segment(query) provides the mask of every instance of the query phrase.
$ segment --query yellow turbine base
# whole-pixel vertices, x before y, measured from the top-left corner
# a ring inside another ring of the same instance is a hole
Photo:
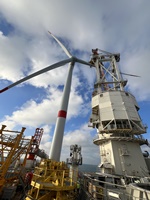
[[[41,161],[39,167],[36,167],[33,176],[31,183],[31,189],[28,193],[26,200],[33,200],[31,199],[40,200],[73,200],[76,198],[77,192],[77,183],[73,182],[72,178],[69,177],[69,169],[66,164],[65,162],[58,162],[49,159]]]

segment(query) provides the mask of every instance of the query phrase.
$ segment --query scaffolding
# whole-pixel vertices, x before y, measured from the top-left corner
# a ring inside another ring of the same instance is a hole
[[[31,139],[25,139],[23,135],[25,128],[22,128],[20,132],[18,131],[12,131],[4,129],[7,127],[4,125],[3,124],[0,130],[0,195],[5,187],[6,188],[7,188],[13,185],[13,186],[18,184],[20,176],[22,176],[22,180],[25,173],[25,169],[24,169],[26,162],[26,158],[28,153],[30,149],[31,141]]]

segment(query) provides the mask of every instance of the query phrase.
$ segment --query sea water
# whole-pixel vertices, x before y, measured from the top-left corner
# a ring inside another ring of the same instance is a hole
[[[79,171],[84,172],[99,172],[100,171],[98,167],[98,165],[84,164],[79,166]]]

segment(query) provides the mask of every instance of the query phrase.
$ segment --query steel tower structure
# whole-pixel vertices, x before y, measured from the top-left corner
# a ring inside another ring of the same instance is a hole
[[[125,90],[125,88],[127,81],[123,79],[122,75],[119,70],[117,64],[120,60],[120,54],[113,54],[106,52],[100,53],[99,54],[100,50],[96,49],[92,51],[92,57],[90,63],[94,64],[96,69],[97,75],[97,81],[94,86],[94,91],[92,95],[92,114],[90,120],[90,126],[97,129],[98,137],[93,140],[94,144],[98,145],[100,150],[101,163],[100,166],[102,172],[105,173],[122,175],[127,176],[148,176],[149,171],[146,164],[141,150],[139,145],[147,144],[147,140],[143,138],[142,134],[146,132],[146,127],[142,123],[141,119],[138,112],[139,108],[134,96],[130,93]]]

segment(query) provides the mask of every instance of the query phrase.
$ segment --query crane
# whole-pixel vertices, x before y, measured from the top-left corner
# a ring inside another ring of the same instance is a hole
[[[22,165],[21,165],[16,168],[15,165],[15,164],[20,158],[24,153],[28,152],[30,145],[30,141],[29,139],[25,140],[23,136],[25,130],[24,126],[21,130],[22,131],[10,131],[5,129],[6,127],[6,125],[2,125],[2,126],[0,130],[0,143],[1,147],[0,152],[0,194],[5,186],[11,182],[18,179],[18,174],[22,169]],[[25,163],[26,162],[23,162],[23,166]]]
[[[32,170],[30,169],[34,168],[35,156],[39,156],[41,158],[48,158],[48,156],[44,151],[44,150],[39,149],[40,144],[42,136],[44,131],[43,128],[36,128],[34,135],[32,136],[32,140],[29,152],[27,156],[26,163],[26,168]]]

